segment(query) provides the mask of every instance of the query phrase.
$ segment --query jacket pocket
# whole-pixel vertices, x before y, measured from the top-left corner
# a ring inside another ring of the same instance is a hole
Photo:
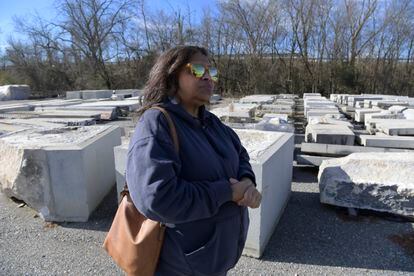
[[[234,267],[239,257],[238,251],[239,253],[240,227],[241,221],[238,215],[216,223],[216,227],[210,240],[202,246],[197,249],[185,254],[185,257],[191,269],[199,274],[212,275],[225,272]]]

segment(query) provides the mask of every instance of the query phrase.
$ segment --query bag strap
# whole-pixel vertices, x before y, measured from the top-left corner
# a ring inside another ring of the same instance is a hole
[[[149,109],[156,109],[162,112],[167,120],[169,126],[170,132],[176,152],[179,153],[179,145],[178,138],[175,126],[170,115],[169,114],[165,109],[159,106],[153,106]]]
[[[163,108],[157,105],[151,107],[148,109],[156,109],[162,112],[167,120],[168,126],[169,124],[170,134],[172,138],[175,150],[177,153],[178,155],[179,151],[179,145],[178,136],[176,130],[175,125],[171,117],[167,111]],[[126,181],[123,189],[120,194],[122,199],[127,193],[129,193],[128,187]]]

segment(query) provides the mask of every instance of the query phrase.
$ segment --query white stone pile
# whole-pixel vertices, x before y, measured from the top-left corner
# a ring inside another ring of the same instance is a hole
[[[87,90],[71,91],[67,91],[66,94],[66,99],[85,99],[83,100],[90,99],[108,99],[114,96],[113,98],[117,100],[121,100],[127,98],[135,97],[140,96],[143,92],[143,90],[133,89],[126,89],[122,90]]]
[[[293,133],[294,129],[290,118],[293,114],[295,106],[295,101],[296,95],[288,94],[284,94],[280,95],[252,95],[241,98],[239,101],[230,103],[227,107],[213,108],[211,112],[232,127],[237,128],[254,129],[258,130],[273,131],[288,132]]]
[[[304,93],[304,113],[308,123],[307,124],[305,132],[305,141],[309,142],[329,144],[350,145],[354,144],[355,137],[352,124],[345,119],[343,114],[341,114],[335,102],[334,102],[323,97],[318,93]]]
[[[327,160],[331,158],[345,156],[353,152],[367,152],[408,151],[414,149],[414,125],[413,120],[414,110],[413,106],[401,104],[404,101],[408,103],[412,102],[412,98],[395,96],[371,95],[364,94],[360,95],[338,94],[331,94],[330,99],[342,109],[341,113],[344,113],[351,117],[358,124],[356,129],[353,122],[346,120],[342,114],[328,114],[316,116],[308,116],[304,142],[301,147],[304,151],[296,157],[299,163],[314,165],[319,166],[323,160]],[[325,112],[330,112],[329,105],[326,100],[318,94],[308,94],[304,93],[306,114],[309,114],[310,110],[313,106],[325,105]],[[363,107],[362,103],[366,103],[368,100],[371,104],[371,108]],[[312,143],[318,143],[325,146],[323,147],[313,146]],[[384,105],[377,104],[381,102],[389,105]],[[366,149],[361,149],[361,146],[366,147]],[[389,106],[390,102],[394,103]]]
[[[365,146],[389,148],[414,149],[414,99],[406,96],[382,95],[372,95],[368,94],[354,95],[349,95],[333,94],[330,98],[337,103],[354,109],[350,110],[348,107],[347,111],[351,111],[349,115],[354,115],[355,122],[363,124],[367,133],[358,135],[356,141],[361,145]]]

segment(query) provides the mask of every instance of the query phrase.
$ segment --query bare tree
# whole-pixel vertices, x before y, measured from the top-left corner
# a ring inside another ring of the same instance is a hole
[[[62,23],[57,24],[65,33],[59,38],[63,41],[70,44],[76,52],[81,54],[81,58],[85,58],[89,63],[90,68],[95,76],[101,77],[104,81],[107,88],[111,88],[113,83],[110,67],[107,65],[112,61],[113,55],[111,47],[115,27],[129,18],[123,16],[123,12],[129,7],[129,2],[125,1],[119,2],[115,0],[62,0],[60,7],[60,13],[63,18]]]

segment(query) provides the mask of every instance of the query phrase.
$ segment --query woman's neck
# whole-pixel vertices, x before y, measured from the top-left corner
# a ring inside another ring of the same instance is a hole
[[[184,101],[177,95],[175,95],[175,97],[173,99],[174,102],[179,104],[192,116],[198,118],[200,105],[195,104]]]
[[[183,107],[190,115],[194,117],[198,117],[199,111],[199,107],[197,106],[191,105],[187,105],[183,103],[181,103]]]

